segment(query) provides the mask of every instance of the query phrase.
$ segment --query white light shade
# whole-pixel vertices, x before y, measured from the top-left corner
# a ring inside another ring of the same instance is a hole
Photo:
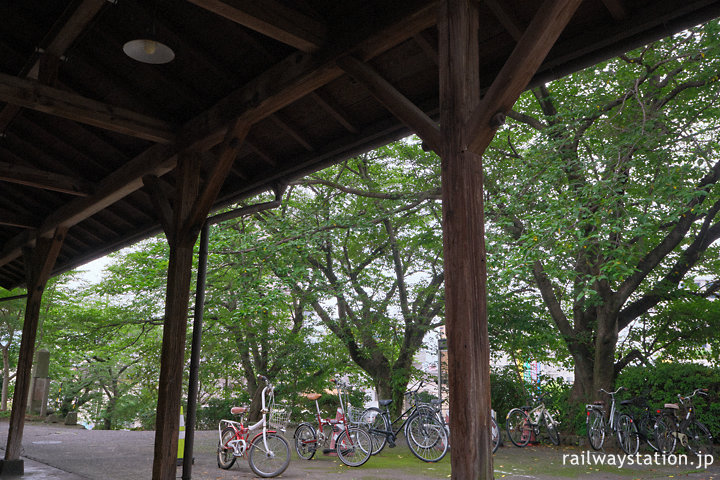
[[[163,43],[150,39],[138,39],[127,42],[123,47],[124,54],[137,61],[150,64],[164,64],[173,60],[175,55],[172,49]]]

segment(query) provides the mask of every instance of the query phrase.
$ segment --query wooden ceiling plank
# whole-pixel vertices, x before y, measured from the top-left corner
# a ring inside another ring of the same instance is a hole
[[[91,186],[86,182],[68,176],[22,166],[0,161],[0,181],[4,181],[49,190],[80,196],[87,196],[91,191]]]
[[[486,5],[492,12],[506,31],[517,41],[521,39],[524,29],[518,22],[506,9],[500,1],[496,0],[483,0]]]
[[[628,12],[622,0],[602,0],[604,4],[612,16],[616,21],[620,21],[625,20],[628,16]]]
[[[416,132],[418,136],[434,150],[439,153],[440,143],[440,130],[436,123],[399,91],[367,64],[349,56],[338,60],[338,65],[355,79],[366,87],[372,95],[400,120]]]
[[[295,127],[291,126],[288,122],[283,119],[277,114],[270,115],[270,117],[276,125],[277,125],[308,151],[315,151],[315,149],[300,133]]]
[[[258,145],[257,141],[253,140],[246,139],[244,143],[252,149],[264,162],[274,167],[278,166],[278,161],[263,148]]]
[[[124,109],[86,98],[76,94],[44,85],[32,80],[28,80],[0,73],[0,100],[34,110],[54,115],[119,133],[165,144],[173,142],[175,136],[171,126],[166,122]]]
[[[274,0],[264,0],[260,2],[252,0],[189,0],[191,3],[276,40],[305,52],[312,52],[318,50],[325,42],[326,26],[321,22],[298,11],[288,7]]]
[[[541,6],[525,32],[470,118],[465,137],[468,150],[481,154],[489,144],[502,121],[526,87],[574,14],[582,0],[545,0]]]
[[[352,133],[357,133],[358,130],[349,119],[349,117],[337,104],[337,103],[328,96],[319,91],[315,91],[310,94],[311,98],[336,120],[348,131]]]

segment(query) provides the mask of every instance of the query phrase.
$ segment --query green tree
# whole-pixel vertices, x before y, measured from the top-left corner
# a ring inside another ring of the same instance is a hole
[[[262,249],[269,252],[268,257],[280,260],[270,267],[277,279],[299,303],[309,305],[323,326],[339,340],[351,358],[370,378],[380,397],[394,399],[395,408],[401,408],[404,392],[413,372],[413,359],[422,346],[425,333],[443,324],[443,281],[438,173],[439,163],[434,155],[423,152],[418,144],[406,140],[350,160],[294,183],[284,198],[282,210],[258,215],[259,232],[247,239],[247,247],[236,254]]]
[[[718,23],[712,23],[684,32],[526,93],[517,103],[505,128],[499,132],[486,155],[490,262],[502,263],[505,281],[519,288],[531,288],[539,295],[573,360],[575,372],[574,399],[593,397],[599,388],[611,388],[620,369],[642,353],[637,347],[617,351],[618,340],[638,321],[663,322],[663,310],[680,308],[672,304],[712,296],[720,287],[718,251],[720,198],[717,182],[720,177],[718,135],[720,131]],[[707,342],[695,335],[709,330],[679,328],[671,333],[685,342]],[[701,316],[696,319],[717,330],[719,318]],[[694,283],[699,277],[709,279],[701,289]]]

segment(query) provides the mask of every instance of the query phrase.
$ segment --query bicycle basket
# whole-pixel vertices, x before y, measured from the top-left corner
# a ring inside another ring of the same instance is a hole
[[[361,422],[362,416],[364,410],[360,409],[351,406],[347,406],[347,421],[351,424],[358,424]]]
[[[291,414],[290,410],[284,410],[280,409],[278,410],[273,410],[270,415],[269,421],[270,425],[284,432],[289,423]]]

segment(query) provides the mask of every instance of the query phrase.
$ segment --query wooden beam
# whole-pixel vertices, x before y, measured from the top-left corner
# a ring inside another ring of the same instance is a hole
[[[510,56],[486,93],[470,119],[465,139],[467,149],[481,154],[489,144],[500,124],[504,121],[504,117],[514,104],[533,77],[578,7],[583,0],[545,0]]]
[[[89,183],[68,176],[13,164],[0,161],[0,181],[18,184],[80,196],[86,196],[91,192],[91,187]]]
[[[165,144],[173,142],[175,137],[172,126],[168,123],[148,116],[86,98],[76,94],[44,85],[32,80],[28,80],[0,73],[0,100],[12,104],[38,111],[123,134]]]
[[[351,122],[348,115],[328,96],[318,91],[310,93],[311,98],[317,103],[347,130],[352,133],[357,133],[358,129]]]
[[[152,203],[155,208],[155,215],[162,227],[169,241],[173,240],[169,237],[174,233],[171,227],[172,215],[172,207],[170,203],[170,190],[166,188],[164,182],[154,175],[146,175],[143,179],[143,184],[150,190]]]
[[[625,20],[628,16],[628,12],[622,0],[603,0],[603,2],[613,18],[617,21]]]
[[[412,37],[425,53],[429,59],[431,59],[435,65],[438,65],[439,63],[438,53],[436,45],[431,44],[431,43],[422,32],[420,32]]]
[[[326,27],[323,23],[296,10],[288,7],[274,0],[264,0],[260,2],[251,0],[189,0],[191,3],[276,40],[305,52],[312,52],[318,50],[326,41]]]
[[[38,324],[43,291],[59,253],[67,232],[66,228],[59,228],[48,238],[39,238],[34,249],[24,248],[27,290],[27,301],[17,368],[17,373],[5,455],[5,461],[19,461],[22,449],[22,440],[25,414],[27,409],[27,399],[30,388],[31,372]]]
[[[493,480],[493,472],[490,433],[489,341],[487,327],[487,298],[486,257],[484,236],[483,176],[481,157],[465,149],[463,143],[466,124],[479,99],[478,6],[476,0],[444,0],[438,22],[440,87],[441,163],[446,321],[448,352],[450,427],[453,437],[464,439],[460,443],[452,441],[451,474],[453,479]]]
[[[497,0],[483,0],[484,2],[508,33],[518,42],[522,36],[524,30],[517,21],[506,9],[503,3]]]
[[[82,33],[89,24],[107,2],[106,0],[83,0],[72,15],[70,15],[67,21],[58,30],[54,38],[44,40],[43,45],[47,53],[55,57],[60,58],[65,54],[67,50]],[[0,132],[4,131],[20,110],[20,106],[12,104],[7,104],[0,112]],[[29,62],[22,70],[21,75],[37,79],[41,60],[35,59]]]
[[[338,64],[341,68],[366,87],[370,93],[401,121],[416,132],[418,136],[436,152],[440,152],[440,131],[435,122],[368,65],[352,57],[348,56],[338,60]]]

